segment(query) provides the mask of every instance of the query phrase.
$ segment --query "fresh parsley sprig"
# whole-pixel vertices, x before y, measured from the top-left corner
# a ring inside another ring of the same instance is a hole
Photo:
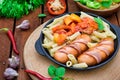
[[[51,65],[50,65],[48,69],[48,73],[52,78],[52,80],[61,80],[65,73],[65,68],[61,67],[56,68],[55,66]]]
[[[16,19],[23,17],[21,16],[29,14],[30,11],[33,10],[41,5],[45,3],[46,0],[0,0],[0,16],[10,18],[18,18]]]

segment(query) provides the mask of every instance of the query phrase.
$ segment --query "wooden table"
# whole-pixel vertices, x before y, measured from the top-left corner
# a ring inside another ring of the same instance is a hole
[[[19,68],[18,73],[19,71],[19,77],[18,75],[17,80],[31,80],[30,77],[22,70],[25,68],[23,58],[23,52],[24,46],[26,42],[26,41],[32,32],[40,25],[49,19],[53,17],[56,17],[51,15],[50,15],[47,10],[45,5],[41,5],[41,6],[33,11],[28,15],[23,16],[21,19],[17,19],[16,21],[16,19],[0,18],[0,28],[7,27],[13,31],[14,36],[16,40],[17,46],[20,53],[20,59],[21,59]],[[8,64],[8,58],[12,56],[10,55],[14,55],[14,52],[12,50],[12,46],[10,41],[5,33],[0,33],[0,80],[4,80],[3,73],[6,68],[7,68]],[[118,12],[108,17],[104,17],[113,24],[114,24],[120,27],[120,9]],[[73,0],[66,0],[67,5],[67,9],[66,12],[79,12],[80,10],[76,4]],[[16,29],[16,25],[20,24],[23,20],[29,20],[30,22],[30,29],[25,31],[21,31],[20,29]],[[44,18],[38,18],[38,14],[41,14],[39,13],[44,13],[48,16]],[[117,80],[119,79],[114,79]]]

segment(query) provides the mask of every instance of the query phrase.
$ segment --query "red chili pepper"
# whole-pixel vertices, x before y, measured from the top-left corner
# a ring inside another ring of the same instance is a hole
[[[31,70],[25,70],[25,72],[29,73],[35,76],[40,80],[52,80],[52,78],[47,78],[36,72]]]
[[[0,30],[5,31],[7,32],[8,36],[12,43],[14,52],[18,55],[19,53],[17,49],[15,39],[13,35],[12,31],[7,28],[1,28]]]
[[[58,15],[63,14],[66,10],[66,5],[65,0],[48,0],[46,6],[47,4],[48,12],[53,15]],[[50,6],[54,4],[55,4],[54,6]]]

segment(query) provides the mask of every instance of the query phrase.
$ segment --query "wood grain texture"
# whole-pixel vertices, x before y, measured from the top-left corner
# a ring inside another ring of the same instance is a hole
[[[120,64],[119,66],[118,61],[120,61],[120,48],[119,51],[117,54],[110,62],[103,66],[99,68],[91,70],[85,71],[78,71],[67,69],[65,76],[66,77],[71,77],[75,79],[76,80],[84,80],[88,79],[91,80],[119,80],[120,76],[120,75],[118,75],[120,72]],[[57,67],[59,65],[57,65],[48,59],[47,57],[39,55],[36,51],[35,48],[35,43],[38,38],[40,33],[39,31],[41,30],[41,26],[39,26],[30,36],[27,41],[24,48],[24,55],[25,65],[27,69],[30,69],[35,71],[47,77],[49,77],[48,73],[47,72],[48,66],[52,64],[53,65]],[[31,76],[33,80],[38,80],[35,77]],[[30,46],[31,48],[31,49],[29,48]],[[28,57],[29,56],[31,57]]]
[[[81,10],[77,5],[74,0],[67,0],[68,10],[68,12],[80,12]]]
[[[117,18],[116,14],[114,14],[112,15],[104,18],[106,19],[113,24],[119,26],[117,19]]]
[[[0,30],[0,80],[4,80],[3,73],[8,65],[8,60],[10,53],[10,49],[11,43],[5,31],[4,33],[3,31],[1,32]],[[0,28],[2,28],[6,27],[10,29],[11,30],[13,30],[13,27],[14,19],[0,18]]]
[[[120,28],[120,8],[117,14],[117,15],[119,26]]]
[[[48,10],[46,6],[46,3],[43,8],[43,13],[47,15],[43,20],[43,22],[45,22],[50,19],[55,17],[57,16],[51,15],[48,11]]]
[[[41,23],[40,21],[41,21],[39,17],[38,19],[38,16],[41,12],[41,7],[38,8],[33,11],[28,15],[22,17],[21,19],[17,20],[16,21],[16,26],[20,24],[23,20],[29,20],[30,22],[30,29],[29,29],[25,31],[20,30],[22,29],[17,29],[15,30],[15,34],[18,50],[19,48],[20,56],[20,60],[21,58],[20,64],[19,73],[18,80],[30,80],[30,79],[24,71],[25,67],[24,64],[23,55],[23,51],[24,45],[26,41],[29,36]]]
[[[19,74],[18,78],[15,80],[31,80],[31,77],[34,79],[32,80],[36,80],[36,78],[35,77],[31,76],[29,77],[24,71],[25,68],[34,70],[39,72],[45,76],[47,76],[49,77],[47,73],[47,69],[50,64],[52,64],[56,66],[58,66],[45,57],[38,54],[35,49],[34,46],[35,41],[36,41],[40,34],[40,31],[43,25],[41,27],[41,23],[44,23],[50,19],[56,17],[56,16],[51,15],[47,10],[46,3],[43,8],[43,6],[41,6],[33,11],[28,15],[24,15],[21,19],[17,19],[17,20],[5,18],[0,17],[0,28],[5,27],[7,27],[12,30],[15,30],[14,34],[16,42],[17,42],[17,46],[20,53],[20,57],[21,61],[20,62],[20,66],[18,70]],[[119,80],[120,78],[120,74],[119,76],[120,70],[120,66],[118,63],[120,60],[120,49],[118,53],[115,57],[115,58],[106,65],[98,69],[96,69],[88,71],[75,71],[67,69],[65,77],[71,77],[76,79],[74,80],[87,80],[85,79],[94,80]],[[3,73],[6,68],[7,68],[8,64],[8,59],[10,55],[11,51],[11,43],[6,34],[2,32],[2,34],[0,31],[0,80],[5,80],[3,76]],[[65,0],[67,5],[67,9],[66,12],[79,12],[80,10],[79,8],[74,1],[75,0]],[[116,25],[120,27],[120,11],[119,9],[118,13],[112,15],[108,17],[103,17],[106,19],[111,22],[111,23]],[[16,29],[14,26],[14,22],[16,26],[20,24],[23,20],[29,20],[30,22],[30,29],[25,31],[21,31],[20,29]],[[38,18],[38,14],[40,13],[45,13],[47,16],[44,18]],[[12,52],[12,55],[14,55],[14,52]]]

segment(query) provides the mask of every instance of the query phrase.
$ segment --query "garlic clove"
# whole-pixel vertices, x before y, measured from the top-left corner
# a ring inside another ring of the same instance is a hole
[[[8,80],[13,80],[16,76],[17,78],[18,74],[17,71],[11,68],[6,68],[5,72],[4,73],[4,77]]]
[[[17,56],[11,56],[13,57],[8,59],[9,63],[9,66],[12,68],[18,68],[20,61],[19,57]]]
[[[29,20],[23,20],[21,24],[15,27],[18,28],[19,28],[23,30],[26,30],[30,28],[30,24]]]

